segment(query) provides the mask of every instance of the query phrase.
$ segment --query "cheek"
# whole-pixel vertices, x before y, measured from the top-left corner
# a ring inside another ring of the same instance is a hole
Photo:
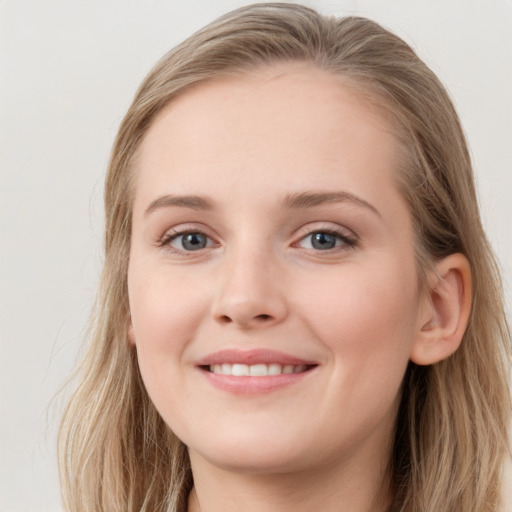
[[[303,311],[308,311],[311,326],[318,338],[330,349],[334,359],[342,362],[344,371],[356,375],[365,369],[378,375],[380,370],[397,368],[399,374],[407,363],[412,343],[414,339],[418,306],[415,267],[407,262],[402,264],[365,266],[348,268],[332,279],[323,281],[323,287],[317,282],[310,282],[310,293],[305,297]]]
[[[186,280],[175,278],[171,273],[160,270],[153,271],[140,265],[129,272],[128,284],[129,288],[130,309],[134,335],[136,345],[150,345],[155,349],[166,350],[172,347],[179,348],[180,344],[191,337],[206,306],[204,290],[195,287]]]
[[[203,309],[201,295],[192,287],[184,286],[183,281],[172,279],[164,272],[151,272],[146,268],[139,272],[134,269],[129,276],[129,293],[132,322],[133,342],[136,349],[139,368],[146,389],[152,402],[164,420],[169,425],[176,421],[176,411],[183,410],[183,404],[190,401],[190,391],[186,385],[186,368],[183,364],[185,352],[196,332]]]
[[[128,282],[132,328],[132,341],[136,348],[140,370],[147,389],[156,406],[172,398],[166,391],[170,387],[174,389],[182,383],[184,352],[194,337],[207,308],[204,291],[170,275],[162,270],[151,272],[146,265],[139,265],[130,270]]]

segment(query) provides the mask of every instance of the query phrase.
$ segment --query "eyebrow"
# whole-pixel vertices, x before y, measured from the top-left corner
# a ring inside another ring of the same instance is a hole
[[[291,194],[287,195],[283,202],[283,207],[291,209],[301,209],[313,207],[328,203],[349,202],[365,207],[380,217],[382,217],[380,213],[373,205],[361,198],[351,193],[344,191],[335,191],[333,192],[308,192]]]
[[[186,195],[182,196],[174,195],[164,195],[151,202],[145,211],[144,215],[146,216],[155,211],[162,208],[174,206],[187,208],[195,210],[213,210],[213,202],[205,197],[194,195]]]
[[[343,202],[353,203],[366,208],[381,217],[379,211],[372,205],[363,199],[351,193],[344,191],[336,191],[332,192],[307,192],[288,194],[284,199],[281,206],[286,209],[306,209],[325,204]],[[213,201],[206,197],[195,195],[164,195],[151,202],[145,211],[144,215],[146,216],[159,209],[169,207],[181,207],[196,210],[213,210],[214,206]]]

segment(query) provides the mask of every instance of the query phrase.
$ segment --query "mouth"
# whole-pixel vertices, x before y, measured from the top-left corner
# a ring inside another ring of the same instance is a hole
[[[202,369],[218,375],[225,375],[239,377],[259,377],[274,376],[290,374],[297,374],[305,372],[311,369],[316,365],[301,364],[297,365],[273,363],[269,364],[255,364],[251,365],[238,363],[232,364],[226,363],[201,366]]]
[[[314,371],[318,367],[318,363],[273,351],[259,349],[247,351],[237,350],[224,350],[210,355],[201,360],[197,366],[200,371],[214,387],[236,394],[256,394],[270,392],[299,382]]]

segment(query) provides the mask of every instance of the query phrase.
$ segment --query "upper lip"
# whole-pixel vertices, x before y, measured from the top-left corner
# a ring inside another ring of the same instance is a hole
[[[197,362],[198,366],[207,366],[219,364],[244,364],[249,365],[264,364],[299,365],[316,365],[316,362],[289,355],[276,351],[264,349],[243,350],[237,349],[224,349],[206,356]]]

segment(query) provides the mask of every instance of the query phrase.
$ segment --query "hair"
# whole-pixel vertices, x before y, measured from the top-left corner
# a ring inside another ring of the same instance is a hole
[[[190,87],[218,77],[237,76],[275,63],[302,62],[326,71],[350,85],[383,112],[395,130],[402,156],[397,174],[399,186],[410,207],[416,235],[416,250],[420,280],[435,262],[453,253],[464,253],[471,265],[473,295],[471,317],[459,349],[451,357],[427,367],[410,363],[404,378],[390,468],[393,502],[390,510],[405,512],[490,512],[499,509],[502,460],[508,451],[507,428],[510,410],[508,375],[510,334],[505,317],[499,272],[481,224],[469,152],[457,114],[441,82],[404,41],[369,19],[357,17],[338,18],[322,16],[310,8],[286,2],[249,5],[223,16],[165,55],[143,81],[120,127],[113,148],[104,191],[106,218],[104,267],[90,329],[89,346],[75,375],[78,385],[66,409],[60,430],[59,455],[63,496],[67,509],[74,512],[184,511],[193,480],[186,448],[167,426],[151,402],[140,376],[135,348],[128,343],[129,312],[127,283],[132,217],[134,160],[140,143],[160,111]]]

